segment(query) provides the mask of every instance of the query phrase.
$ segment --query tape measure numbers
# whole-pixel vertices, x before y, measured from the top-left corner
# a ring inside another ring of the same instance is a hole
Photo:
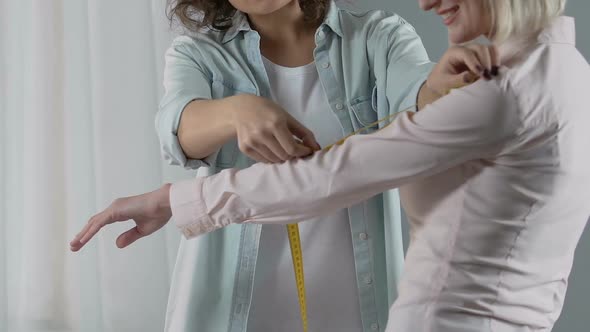
[[[304,276],[303,261],[300,237],[298,224],[287,225],[287,230],[289,239],[292,258],[297,290],[299,302],[301,319],[304,332],[308,332],[308,323],[306,305],[306,300]]]

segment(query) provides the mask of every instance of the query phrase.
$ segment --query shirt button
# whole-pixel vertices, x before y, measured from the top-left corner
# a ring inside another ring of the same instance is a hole
[[[372,325],[371,323],[371,329],[375,331],[377,331],[379,329],[379,325],[377,323],[373,323]]]
[[[360,233],[359,236],[360,239],[363,240],[367,240],[368,238],[368,234],[366,233]]]
[[[371,276],[366,276],[364,280],[365,283],[369,285],[373,283],[373,280]]]
[[[326,69],[330,67],[330,63],[328,62],[326,62],[322,64],[322,66],[325,70]]]
[[[339,103],[335,105],[335,106],[337,110],[341,110],[345,107],[341,104]]]

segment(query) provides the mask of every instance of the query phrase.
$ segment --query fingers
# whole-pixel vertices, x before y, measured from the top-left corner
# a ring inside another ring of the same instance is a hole
[[[86,231],[80,238],[79,242],[83,245],[87,243],[92,237],[98,233],[98,231],[108,224],[112,223],[111,218],[109,218],[107,213],[102,213],[95,217],[94,217]]]
[[[280,163],[283,161],[278,157],[266,146],[268,145],[259,144],[254,147],[255,151],[265,159],[269,161],[271,163]]]
[[[70,249],[75,252],[80,250],[91,239],[106,225],[119,221],[123,221],[128,219],[121,212],[126,204],[124,199],[117,199],[106,209],[92,217],[85,226],[74,238],[70,243]]]
[[[117,247],[122,249],[128,246],[139,239],[145,236],[145,235],[140,232],[138,227],[137,226],[123,233],[117,238],[116,243]]]
[[[487,80],[492,79],[492,76],[497,76],[499,68],[499,57],[498,52],[496,47],[492,45],[486,45],[474,44],[467,47],[467,48],[473,51],[478,60],[479,64],[483,70],[480,74]]]
[[[245,136],[245,138],[238,135],[238,146],[240,150],[247,156],[257,162],[267,163],[271,163],[271,160],[260,154],[260,152],[255,148],[261,144],[255,142],[254,138],[251,136]]]
[[[106,224],[104,214],[104,212],[102,212],[92,217],[80,233],[78,233],[75,237],[70,243],[70,249],[75,252],[79,250]]]
[[[479,76],[471,73],[472,72],[466,72],[458,75],[450,76],[447,81],[449,87],[448,91],[445,91],[445,95],[451,92],[449,91],[451,90],[460,88],[470,84],[479,79]]]
[[[270,100],[260,97],[256,97],[246,104],[245,110],[235,123],[240,151],[256,161],[268,163],[280,163],[295,158],[310,154],[314,149],[319,151],[320,147],[311,131],[306,128],[281,107]],[[309,148],[298,147],[300,140]]]
[[[295,119],[291,117],[290,122],[289,120],[288,126],[289,130],[297,137],[302,140],[303,144],[308,147],[315,151],[321,150],[321,147],[317,141],[316,142],[315,136],[312,132],[300,123]]]
[[[315,139],[313,133],[287,114],[287,121],[282,123],[276,121],[271,125],[254,130],[246,130],[243,135],[238,134],[239,147],[241,151],[249,157],[259,162],[270,163],[281,163],[294,158],[298,158],[306,156],[321,148]],[[302,140],[303,144],[299,144],[298,137]]]
[[[457,47],[455,54],[455,58],[453,62],[458,63],[466,67],[470,71],[475,74],[479,76],[483,76],[485,70],[486,70],[475,50],[469,48],[463,47]]]
[[[466,46],[455,46],[449,49],[435,68],[430,75],[427,82],[427,87],[434,92],[440,95],[445,95],[453,89],[460,88],[470,84],[482,78],[490,80],[499,74],[500,59],[498,49],[492,45],[487,45],[474,44]]]
[[[271,163],[271,161],[265,158],[256,151],[253,147],[241,145],[240,150],[247,156],[257,162],[267,163]]]
[[[266,146],[271,154],[278,159],[278,162],[283,162],[289,160],[294,156],[289,153],[282,145],[277,136],[282,131],[286,131],[279,129],[275,129],[275,132],[267,138],[267,142]]]
[[[298,143],[296,145],[296,153],[298,157],[306,157],[310,155],[316,151],[320,151],[321,149],[315,150],[317,149],[313,149],[305,145]]]
[[[275,136],[283,148],[290,156],[294,158],[298,158],[306,156],[312,153],[312,149],[301,144],[299,144],[287,127],[282,128],[284,129],[278,130],[275,134]]]
[[[242,135],[238,134],[238,143],[240,151],[241,151],[249,157],[258,162],[271,163],[280,163],[292,158],[284,149],[275,136],[276,127],[268,126],[270,127],[246,130]]]
[[[480,62],[484,69],[483,75],[486,80],[490,80],[492,78],[491,75],[491,57],[486,47],[482,45],[479,45],[478,50],[477,48],[476,54]]]
[[[488,47],[490,54],[492,66],[491,71],[492,76],[497,76],[499,73],[499,68],[501,64],[500,59],[500,57],[498,49],[495,45],[492,45]]]

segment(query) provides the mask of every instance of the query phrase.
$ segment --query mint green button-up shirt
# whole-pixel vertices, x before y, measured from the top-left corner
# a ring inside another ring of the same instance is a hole
[[[323,88],[332,109],[345,135],[390,114],[410,107],[416,103],[417,94],[432,67],[421,41],[412,26],[398,16],[381,11],[358,14],[339,9],[333,4],[324,22],[317,30],[314,58]],[[240,94],[252,94],[270,98],[270,89],[260,50],[260,35],[250,28],[245,14],[237,13],[229,31],[209,31],[177,38],[167,53],[164,83],[166,92],[156,119],[156,128],[160,138],[163,157],[172,164],[199,170],[199,175],[209,175],[226,168],[250,166],[252,162],[240,152],[235,140],[226,144],[216,153],[204,160],[191,160],[184,155],[178,140],[177,131],[181,113],[186,105],[195,99],[218,99]],[[246,332],[259,247],[261,225],[234,225],[195,239],[183,239],[180,246],[168,306],[166,332],[215,331]],[[384,331],[389,307],[397,295],[396,287],[403,260],[400,205],[398,191],[391,191],[349,208],[350,223],[360,305],[363,331]]]

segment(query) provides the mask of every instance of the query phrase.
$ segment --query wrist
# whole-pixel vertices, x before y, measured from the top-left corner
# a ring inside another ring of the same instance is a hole
[[[425,92],[432,96],[441,97],[444,95],[434,87],[430,79],[427,79],[424,84],[422,88],[425,89],[424,93]]]
[[[222,117],[226,120],[226,124],[231,131],[235,136],[237,131],[237,126],[239,122],[239,117],[238,119],[239,111],[239,105],[244,105],[243,95],[235,95],[237,96],[232,96],[221,99],[222,105],[221,110],[222,108]]]
[[[422,85],[418,94],[417,107],[418,111],[419,111],[425,107],[425,106],[434,102],[442,97],[442,95],[438,94],[435,90],[430,87],[427,79]]]
[[[224,104],[222,108],[224,113],[223,115],[227,122],[230,127],[235,131],[240,120],[239,118],[240,112],[239,110],[240,106],[243,108],[246,101],[244,100],[246,95],[236,95],[234,96],[227,97],[222,100]]]
[[[172,184],[171,183],[167,183],[163,185],[158,189],[158,206],[160,209],[171,210],[170,197],[170,192]]]

